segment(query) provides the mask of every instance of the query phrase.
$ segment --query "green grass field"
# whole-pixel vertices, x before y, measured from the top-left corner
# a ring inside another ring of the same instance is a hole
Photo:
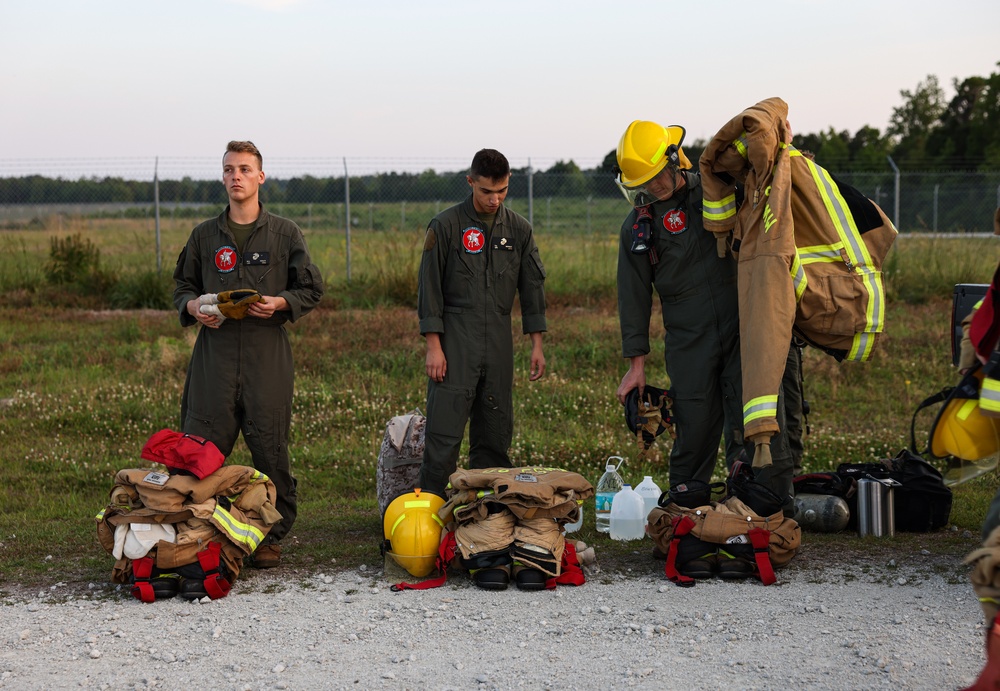
[[[155,245],[146,219],[63,219],[33,227],[0,231],[8,250],[0,259],[0,285],[6,298],[0,310],[0,578],[12,584],[107,581],[112,559],[97,545],[93,517],[104,504],[116,470],[146,465],[138,453],[152,432],[177,427],[180,394],[195,331],[180,328],[176,314],[166,309],[115,310],[77,285],[53,285],[46,279],[51,239],[77,235],[99,248],[104,281],[126,286],[131,273],[156,269]],[[375,497],[375,462],[388,419],[424,405],[423,347],[414,307],[422,228],[352,233],[352,281],[347,281],[343,232],[314,223],[306,232],[314,258],[329,282],[322,306],[290,329],[297,366],[292,453],[300,493],[300,517],[287,542],[289,567],[348,567],[377,560],[381,527]],[[548,373],[540,382],[527,382],[528,342],[515,318],[516,365],[514,458],[518,463],[554,465],[580,472],[596,483],[608,455],[625,456],[624,476],[635,483],[648,473],[664,486],[666,446],[659,441],[646,462],[639,463],[614,392],[623,372],[614,295],[615,227],[597,230],[559,229],[536,237],[548,270],[549,330],[545,338]],[[885,267],[890,298],[886,333],[873,362],[841,365],[815,350],[806,351],[805,388],[811,406],[805,463],[809,471],[891,456],[909,444],[910,418],[919,400],[956,381],[949,344],[951,292],[955,283],[988,283],[999,255],[993,239],[899,239]],[[961,538],[957,550],[972,544],[998,480],[994,474],[956,488],[952,520]],[[169,270],[190,229],[191,221],[176,219],[162,227],[163,289],[170,291]],[[633,548],[595,534],[591,510],[580,537],[598,545],[599,557],[626,565]],[[648,374],[650,383],[664,385],[661,338],[656,338]],[[845,535],[814,538],[839,548],[866,543]],[[249,455],[240,443],[229,462],[249,464]],[[652,335],[663,336],[659,314],[653,315]]]

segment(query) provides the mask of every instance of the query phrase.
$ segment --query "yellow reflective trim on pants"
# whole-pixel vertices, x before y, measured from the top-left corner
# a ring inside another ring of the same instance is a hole
[[[703,200],[703,218],[714,221],[720,221],[735,216],[737,211],[735,194],[731,194],[718,201]]]
[[[263,532],[251,525],[237,520],[231,513],[217,505],[212,515],[221,525],[234,542],[244,544],[249,547],[252,551],[258,547],[264,538]]]
[[[95,521],[99,522],[103,520],[105,514],[105,510],[103,508],[95,517]]]
[[[778,394],[756,397],[746,403],[743,410],[744,416],[744,425],[754,420],[769,417],[776,417],[778,397]]]
[[[800,258],[798,251],[796,251],[790,270],[794,288],[796,302],[799,302],[808,285],[808,279],[805,273],[803,264]]]

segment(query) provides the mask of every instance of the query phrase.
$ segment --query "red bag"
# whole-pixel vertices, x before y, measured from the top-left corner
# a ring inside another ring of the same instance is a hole
[[[141,458],[160,463],[170,468],[189,472],[202,480],[223,466],[225,458],[213,442],[195,435],[179,433],[169,429],[164,429],[151,436],[142,449]]]

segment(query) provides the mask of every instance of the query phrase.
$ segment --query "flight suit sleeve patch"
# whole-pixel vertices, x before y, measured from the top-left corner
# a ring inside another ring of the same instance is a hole
[[[435,232],[432,228],[428,228],[425,235],[424,245],[423,247],[424,251],[428,251],[433,249],[436,245],[436,236]]]

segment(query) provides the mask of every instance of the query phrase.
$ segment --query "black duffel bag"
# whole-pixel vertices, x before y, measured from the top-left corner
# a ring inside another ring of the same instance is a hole
[[[902,449],[893,459],[885,459],[878,463],[841,464],[837,470],[837,474],[856,480],[865,477],[890,478],[900,483],[894,490],[894,523],[897,530],[905,532],[931,532],[946,526],[949,521],[953,498],[952,491],[944,483],[942,474],[920,456],[908,449]],[[855,521],[856,498],[848,499],[852,514],[852,525]]]

